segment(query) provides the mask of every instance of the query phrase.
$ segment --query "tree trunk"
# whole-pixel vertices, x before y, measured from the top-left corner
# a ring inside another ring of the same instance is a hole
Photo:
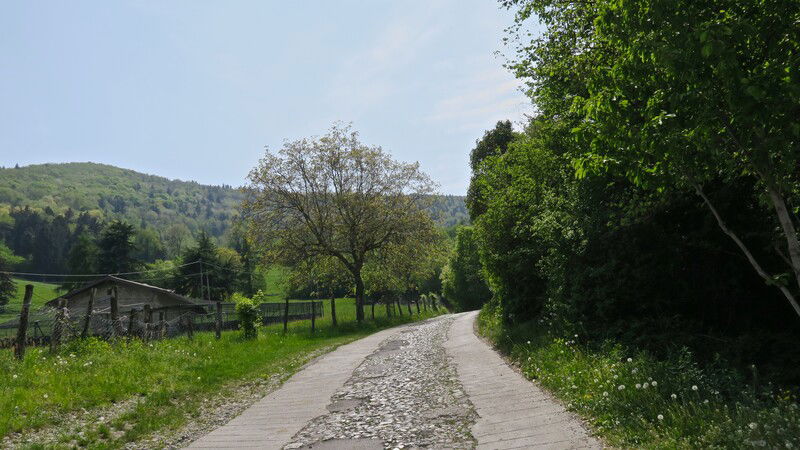
[[[375,302],[374,295],[371,300],[371,319],[374,320],[375,318]]]
[[[335,298],[333,292],[331,292],[331,296],[330,300],[331,304],[331,310],[332,324],[335,328],[337,325],[336,309]]]
[[[789,253],[789,257],[798,287],[800,287],[800,243],[790,214],[787,208],[783,196],[773,187],[768,187],[769,195],[774,207],[785,236]]]
[[[398,295],[395,299],[399,315],[399,316],[403,316],[402,306],[400,302],[400,298]]]
[[[744,254],[757,273],[769,284],[776,285],[784,295],[794,309],[798,316],[800,316],[800,306],[791,291],[787,287],[774,284],[773,278],[768,274],[764,270],[747,247],[733,231],[729,229],[721,216],[704,192],[699,184],[695,183],[694,186],[696,192],[704,201],[716,219],[721,230],[732,239]]]
[[[363,322],[364,318],[364,284],[360,272],[353,274],[355,279],[356,285],[356,308],[357,322],[359,323]]]
[[[411,300],[410,298],[406,298],[407,303],[407,307],[409,315],[410,316],[412,316],[413,315],[411,305]]]

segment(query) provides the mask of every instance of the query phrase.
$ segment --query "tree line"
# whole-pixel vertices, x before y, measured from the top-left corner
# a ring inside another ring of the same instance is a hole
[[[500,122],[478,142],[471,155],[472,176],[467,203],[474,228],[459,233],[460,246],[450,263],[468,294],[497,308],[508,325],[536,321],[601,342],[608,338],[661,354],[686,345],[707,361],[719,356],[742,367],[756,362],[766,372],[785,381],[800,380],[800,353],[794,344],[800,336],[798,214],[800,187],[800,29],[796,25],[800,4],[783,0],[756,5],[737,1],[684,2],[636,1],[557,2],[549,0],[512,0],[500,2],[517,13],[507,39],[511,52],[507,65],[525,83],[537,113],[517,132],[509,122]],[[527,30],[534,19],[544,25],[543,35],[530,37]]]

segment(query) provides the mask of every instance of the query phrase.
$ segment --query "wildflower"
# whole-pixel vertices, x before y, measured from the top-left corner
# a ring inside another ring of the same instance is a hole
[[[46,394],[43,394],[43,398],[46,399],[49,397],[48,394],[44,393]]]
[[[531,343],[531,342],[529,339],[527,342],[527,345],[530,345]]]
[[[694,391],[697,391],[698,390],[698,386],[696,385],[694,385],[690,388]]]
[[[620,390],[620,391],[625,389],[625,386],[623,385],[619,385],[617,389]]]
[[[608,392],[606,391],[604,391],[603,394],[604,397],[607,397],[608,396]]]
[[[673,399],[677,399],[677,395],[673,393],[672,395],[671,393],[671,398]]]
[[[654,387],[658,386],[657,385],[657,382],[655,381],[651,381],[651,385]]]
[[[631,373],[634,374],[638,372],[638,370],[639,369],[635,368],[631,370]]]
[[[640,389],[642,387],[641,383],[638,383],[635,385],[636,389]]]
[[[628,357],[630,358],[627,358],[627,362],[632,362],[632,358]]]
[[[757,423],[753,422],[752,422],[748,425],[751,430],[754,430],[758,427]]]
[[[704,404],[708,404],[709,402],[708,398],[707,400],[706,398],[703,402]]]
[[[664,416],[661,414],[660,413],[657,417],[658,420],[660,421],[664,419]]]
[[[646,389],[650,386],[649,385],[646,381],[644,384],[643,382],[643,388]]]
[[[201,377],[198,376],[197,379],[198,381],[201,380]]]
[[[17,373],[16,375],[15,373],[12,377],[13,379],[17,379],[18,377]]]

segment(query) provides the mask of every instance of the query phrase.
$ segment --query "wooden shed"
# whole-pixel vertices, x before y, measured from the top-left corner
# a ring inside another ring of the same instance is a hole
[[[148,304],[153,311],[163,311],[167,313],[167,320],[186,311],[193,311],[199,314],[206,313],[205,305],[210,302],[190,298],[178,294],[170,290],[112,276],[107,276],[96,280],[46,303],[47,306],[53,307],[57,306],[58,299],[62,298],[66,299],[70,317],[79,317],[85,315],[92,289],[96,291],[93,309],[96,313],[107,314],[110,309],[111,288],[116,285],[117,291],[118,310],[120,315],[127,315],[132,309],[141,310]]]

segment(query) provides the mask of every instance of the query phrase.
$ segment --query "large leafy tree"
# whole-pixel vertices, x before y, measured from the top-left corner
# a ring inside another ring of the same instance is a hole
[[[470,216],[473,221],[486,210],[486,195],[481,186],[482,179],[484,172],[484,162],[487,158],[505,153],[509,145],[516,135],[510,121],[498,121],[494,129],[485,132],[483,137],[476,142],[476,146],[472,150],[470,154],[470,166],[472,173],[471,179],[467,194],[466,203]]]
[[[724,233],[728,235],[761,278],[778,288],[800,316],[796,292],[800,284],[800,242],[797,235],[797,212],[791,205],[797,204],[800,155],[800,75],[800,3],[790,0],[743,2],[735,0],[679,1],[654,0],[575,2],[546,0],[504,0],[506,6],[518,8],[517,23],[511,34],[519,45],[516,60],[511,63],[519,76],[528,78],[532,96],[545,117],[575,119],[574,136],[583,150],[574,160],[579,173],[610,171],[623,174],[639,186],[656,191],[673,188],[692,190],[698,194]],[[776,254],[784,261],[786,270],[771,274],[744,237],[749,230],[735,230],[707,192],[709,184],[719,180],[726,182],[749,182],[774,213]],[[545,25],[545,33],[531,41],[526,39],[526,22],[535,16]]]
[[[358,321],[364,320],[364,283],[361,271],[374,252],[390,245],[399,245],[417,238],[435,226],[424,208],[434,188],[434,183],[419,168],[418,164],[408,164],[396,161],[380,148],[364,145],[350,127],[334,126],[324,137],[287,142],[278,153],[267,153],[249,175],[248,198],[244,206],[252,222],[252,235],[273,259],[291,264],[317,255],[334,257],[342,263],[354,279]]]

